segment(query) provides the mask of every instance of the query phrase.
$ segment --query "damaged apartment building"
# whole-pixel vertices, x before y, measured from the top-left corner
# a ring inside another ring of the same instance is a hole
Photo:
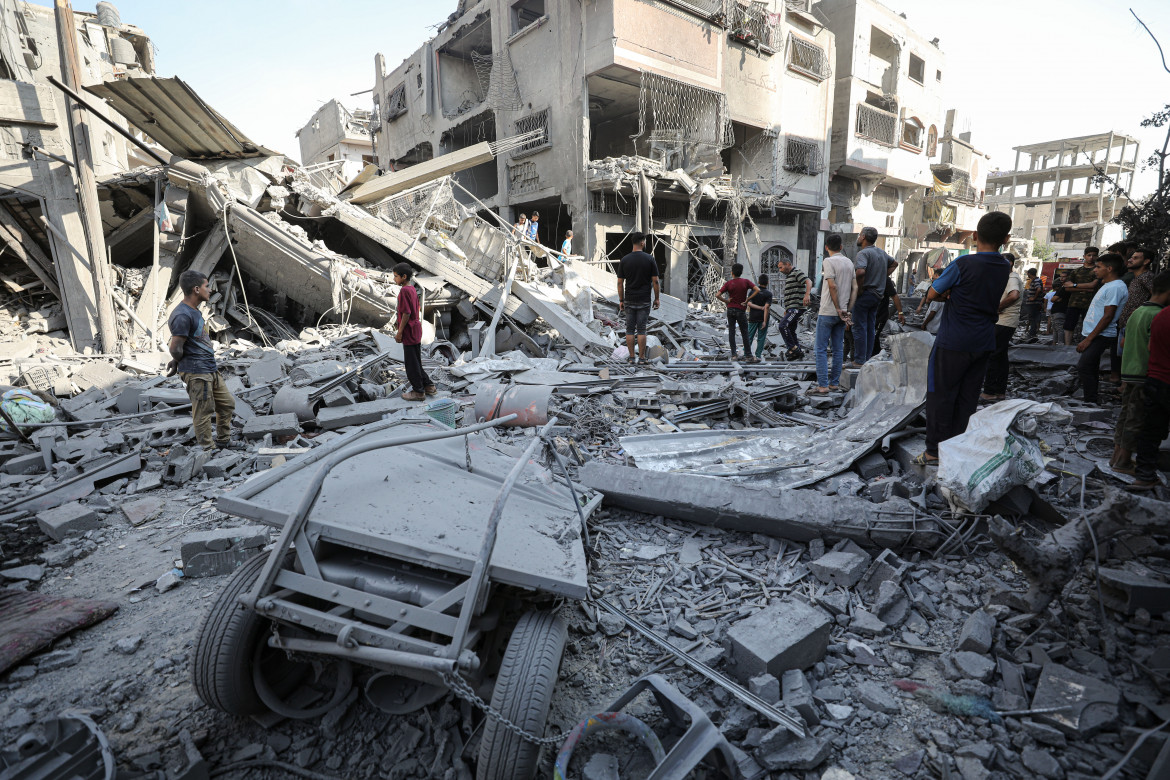
[[[775,271],[784,257],[811,271],[816,258],[827,189],[827,159],[833,83],[833,35],[810,1],[674,0],[597,0],[580,4],[563,0],[466,0],[420,49],[389,72],[381,54],[376,59],[373,133],[377,162],[384,171],[396,170],[479,144],[523,139],[510,151],[454,174],[462,200],[510,221],[539,211],[538,238],[545,246],[559,248],[567,230],[574,230],[573,253],[595,263],[618,259],[629,250],[629,233],[648,232],[666,292],[683,300],[708,299],[733,262],[743,262],[749,274]]]
[[[335,180],[342,186],[352,180],[368,165],[374,163],[370,124],[371,112],[367,109],[350,110],[335,99],[323,104],[304,127],[297,131],[302,164],[310,171]]]
[[[62,311],[44,319],[45,331],[67,326],[74,347],[79,350],[101,347],[100,326],[112,322],[112,302],[96,290],[93,257],[106,258],[102,232],[122,220],[116,212],[129,206],[115,190],[107,187],[98,194],[100,206],[84,214],[77,196],[77,170],[70,116],[63,93],[49,81],[64,74],[54,9],[13,0],[0,1],[0,31],[0,131],[4,164],[0,169],[0,236],[10,258],[18,260],[5,282],[11,288],[33,289],[42,286],[59,299]],[[153,44],[140,29],[122,22],[114,5],[98,2],[96,14],[68,12],[78,86],[88,86],[131,76],[149,76],[154,70]],[[112,128],[94,122],[84,137],[87,176],[105,180],[146,163],[147,157]],[[104,117],[115,117],[113,112],[98,106]],[[112,121],[125,130],[125,122],[116,117]],[[117,245],[109,245],[117,258]]]
[[[861,227],[874,226],[879,232],[879,245],[900,261],[924,256],[931,248],[970,249],[973,228],[982,214],[988,159],[972,145],[971,133],[959,112],[946,109],[946,58],[937,39],[921,35],[906,18],[874,0],[821,0],[816,7],[826,18],[836,40],[836,64],[828,191],[830,206],[827,228],[845,235],[848,254]]]

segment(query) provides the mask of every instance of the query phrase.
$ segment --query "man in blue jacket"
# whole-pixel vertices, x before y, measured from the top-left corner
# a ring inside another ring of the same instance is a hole
[[[1010,216],[1000,212],[990,212],[982,217],[977,226],[977,253],[961,256],[951,263],[931,285],[926,300],[927,305],[949,292],[942,320],[929,360],[926,408],[927,426],[925,451],[918,461],[924,465],[938,464],[938,443],[965,432],[969,419],[976,409],[989,360],[996,347],[995,328],[1000,300],[1011,271],[1011,263],[998,252],[1009,239],[1012,223]]]

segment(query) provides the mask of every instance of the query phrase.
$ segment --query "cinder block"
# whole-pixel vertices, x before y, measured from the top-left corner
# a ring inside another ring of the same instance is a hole
[[[318,426],[324,430],[331,430],[353,425],[361,425],[379,420],[386,414],[410,407],[412,403],[399,398],[382,398],[376,400],[349,405],[325,408],[319,411],[317,417]]]
[[[295,413],[286,413],[256,417],[250,420],[245,424],[242,434],[245,439],[261,439],[266,435],[270,434],[274,437],[289,436],[294,436],[302,431]]]
[[[203,471],[206,476],[210,478],[217,478],[226,476],[228,472],[243,461],[243,455],[239,453],[229,453],[213,459],[204,464]]]
[[[44,457],[40,452],[17,456],[12,458],[5,462],[2,469],[4,473],[15,475],[28,475],[45,473],[46,470],[44,461]]]
[[[75,501],[37,514],[37,522],[40,529],[49,537],[58,542],[63,540],[66,536],[100,528],[101,522],[99,515],[79,502]]]
[[[826,612],[793,599],[776,603],[737,623],[728,632],[732,655],[736,662],[735,673],[743,682],[768,672],[779,679],[788,669],[807,669],[822,659],[828,649],[831,621]]]
[[[181,445],[172,448],[168,456],[163,475],[164,481],[175,484],[183,484],[202,472],[202,467],[211,458],[210,453],[202,450],[193,450]]]
[[[867,481],[879,476],[888,476],[890,473],[890,469],[885,457],[881,453],[875,451],[865,456],[856,462],[855,469],[861,477]]]
[[[184,562],[184,577],[199,577],[216,576],[233,572],[268,542],[268,530],[261,526],[245,526],[236,528],[227,528],[193,533],[184,536],[181,545],[181,557]]]
[[[813,574],[824,583],[844,587],[851,587],[857,583],[865,573],[870,561],[868,555],[844,551],[827,553],[816,560],[810,562],[809,567]]]
[[[955,648],[956,651],[969,651],[986,655],[990,650],[993,642],[993,634],[996,622],[993,616],[982,610],[977,610],[971,614],[964,625]]]

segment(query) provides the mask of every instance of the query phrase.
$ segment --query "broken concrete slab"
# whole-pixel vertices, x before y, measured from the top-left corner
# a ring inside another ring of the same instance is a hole
[[[986,655],[991,649],[996,622],[995,618],[983,610],[978,610],[969,616],[965,622],[955,646],[955,650],[964,650]]]
[[[871,559],[868,555],[842,551],[832,551],[809,563],[809,568],[816,577],[826,584],[842,587],[851,587],[859,581],[866,571]]]
[[[591,347],[603,351],[607,354],[612,351],[611,344],[588,328],[563,305],[563,299],[555,298],[556,290],[543,285],[514,281],[511,290],[571,344],[578,349],[585,350]]]
[[[100,528],[102,524],[100,516],[94,511],[77,501],[75,501],[38,513],[36,517],[39,529],[55,541],[59,542],[71,534],[77,534]]]
[[[1048,662],[1042,668],[1031,707],[1035,710],[1069,707],[1058,711],[1041,713],[1033,716],[1035,720],[1056,727],[1070,737],[1085,738],[1113,726],[1118,719],[1121,696],[1119,689],[1093,677],[1079,673],[1054,662]]]
[[[836,539],[848,538],[863,546],[904,543],[914,537],[916,545],[932,548],[939,542],[933,523],[919,519],[916,531],[894,515],[877,512],[873,504],[864,499],[840,496],[830,497],[811,490],[769,490],[754,488],[723,479],[662,472],[605,464],[595,460],[587,463],[580,469],[579,478],[582,483],[604,494],[606,504],[691,522],[805,542],[820,538]],[[892,510],[901,499],[893,499],[882,506],[884,512]],[[906,501],[906,511],[911,512],[912,506]]]
[[[166,499],[160,495],[133,501],[123,502],[121,508],[129,523],[133,526],[139,526],[158,515],[166,505]]]
[[[242,435],[245,439],[261,439],[270,434],[272,438],[294,436],[303,431],[295,413],[288,412],[284,413],[256,417],[248,421],[243,428]]]
[[[411,407],[413,403],[400,398],[383,398],[345,406],[323,408],[317,414],[317,425],[323,430],[331,430],[356,425],[362,425],[379,420],[385,415]]]
[[[788,669],[783,676],[783,702],[786,707],[799,713],[807,726],[817,726],[821,721],[813,700],[813,692],[805,675],[800,669]]]
[[[823,658],[827,650],[832,622],[826,612],[795,599],[787,599],[775,602],[766,608],[734,624],[727,633],[733,657],[736,662],[735,673],[743,682],[766,672],[780,678],[787,669],[807,669]]]
[[[185,577],[200,577],[217,576],[232,573],[258,552],[268,541],[268,528],[261,526],[244,526],[236,528],[228,528],[192,533],[183,537],[180,548]]]
[[[1170,584],[1128,570],[1099,568],[1097,571],[1106,601],[1112,607],[1131,615],[1139,609],[1144,609],[1152,615],[1160,615],[1170,611]]]

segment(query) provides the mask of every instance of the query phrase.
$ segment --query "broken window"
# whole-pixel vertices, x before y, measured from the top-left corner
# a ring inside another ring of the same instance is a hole
[[[532,160],[507,166],[509,185],[509,194],[516,195],[529,194],[540,190],[541,184],[536,165]]]
[[[511,6],[512,32],[514,34],[528,27],[541,19],[546,15],[545,6],[545,0],[519,0]]]
[[[937,151],[938,132],[935,125],[930,125],[927,136],[927,148],[926,152],[929,157],[934,157]]]
[[[861,137],[888,146],[894,146],[897,140],[896,136],[898,123],[897,115],[891,112],[883,110],[867,102],[858,104],[856,134]]]
[[[871,26],[869,51],[871,55],[879,58],[888,63],[892,63],[896,61],[898,56],[898,45],[894,38],[889,34],[881,30],[875,26]]]
[[[823,157],[820,144],[816,140],[792,136],[786,137],[784,169],[788,171],[809,175],[819,175],[824,169]]]
[[[510,51],[506,48],[499,52],[484,54],[472,51],[471,58],[479,80],[480,93],[484,95],[488,107],[494,110],[519,110],[524,106],[510,57]]]
[[[788,45],[787,68],[822,82],[832,74],[825,49],[789,33]]]
[[[520,157],[550,145],[548,130],[548,119],[549,115],[548,108],[516,121],[514,125],[514,131],[516,135],[523,135],[531,133],[538,133],[532,139],[524,143],[512,154],[513,158]]]
[[[730,147],[734,141],[726,94],[646,71],[642,71],[639,96],[638,131],[634,139],[649,143],[656,159],[671,158],[671,167],[686,167],[701,158]]]
[[[406,92],[405,83],[397,86],[387,97],[386,106],[385,121],[389,122],[406,113],[408,109],[406,97]]]
[[[903,146],[916,151],[921,151],[923,146],[924,127],[920,121],[913,117],[903,121],[901,142]]]
[[[940,70],[936,70],[936,81],[941,82],[942,78],[942,71]]]
[[[909,60],[909,78],[919,84],[923,84],[925,79],[925,63],[923,59],[911,53]]]
[[[780,274],[779,265],[781,261],[788,262],[792,262],[793,258],[793,253],[784,246],[778,244],[767,248],[760,254],[760,261],[761,273],[768,274],[772,279],[777,280]]]
[[[897,210],[899,203],[898,191],[895,187],[888,185],[879,185],[874,190],[872,198],[873,208],[877,211],[888,213],[892,213]]]

